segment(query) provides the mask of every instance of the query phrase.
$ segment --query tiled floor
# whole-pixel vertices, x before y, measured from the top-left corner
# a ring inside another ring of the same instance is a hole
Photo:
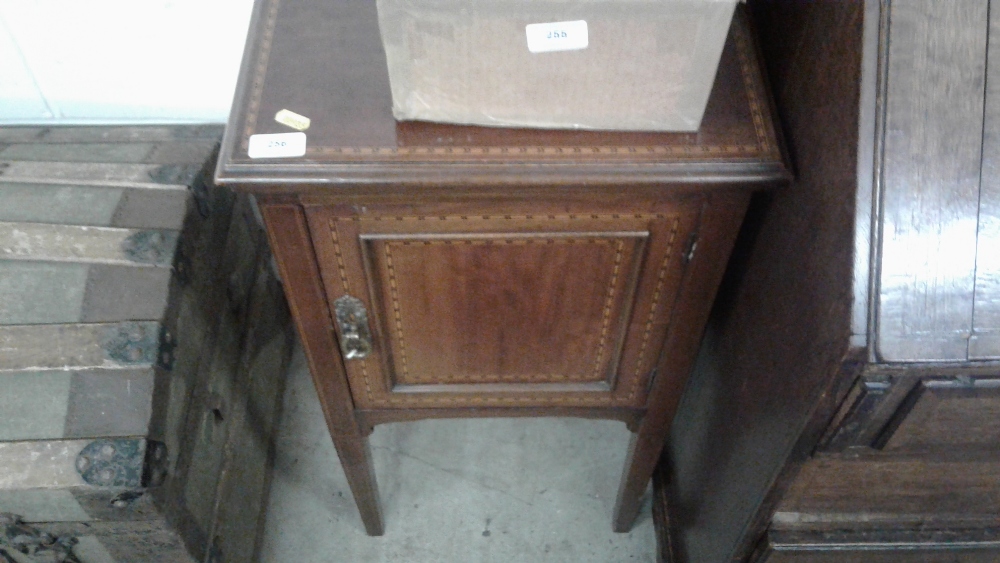
[[[631,533],[618,535],[611,530],[612,510],[629,434],[622,422],[564,419],[437,420],[379,426],[370,437],[386,522],[386,535],[374,539],[365,534],[321,414],[320,407],[300,350],[290,372],[260,563],[379,562],[433,563],[516,562],[655,562],[655,541],[648,499]]]

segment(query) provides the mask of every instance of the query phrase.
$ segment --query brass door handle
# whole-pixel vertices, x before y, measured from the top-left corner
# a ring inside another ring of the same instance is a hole
[[[340,344],[344,360],[365,359],[372,351],[372,344],[366,309],[362,301],[349,295],[345,295],[334,301],[335,315],[340,334]]]

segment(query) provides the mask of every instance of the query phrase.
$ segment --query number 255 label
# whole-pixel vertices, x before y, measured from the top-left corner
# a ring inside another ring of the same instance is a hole
[[[248,146],[248,156],[253,159],[260,158],[286,158],[303,156],[306,151],[306,134],[301,132],[293,133],[267,134],[258,134],[250,136]]]
[[[530,52],[535,53],[586,49],[589,43],[587,22],[583,20],[572,21],[530,24],[526,26],[527,45]]]

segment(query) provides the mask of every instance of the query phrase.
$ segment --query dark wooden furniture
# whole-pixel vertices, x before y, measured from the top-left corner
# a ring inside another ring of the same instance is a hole
[[[753,204],[708,326],[706,340],[679,409],[657,479],[667,558],[697,562],[992,562],[1000,559],[1000,349],[997,345],[1000,181],[995,168],[1000,149],[1000,6],[989,1],[892,0],[809,2],[758,0],[751,4],[798,178],[790,187]]]
[[[497,129],[393,121],[374,2],[265,0],[257,2],[234,108],[217,169],[217,180],[257,195],[326,418],[368,533],[382,534],[383,526],[366,438],[376,424],[433,417],[572,416],[622,420],[634,432],[614,517],[615,530],[629,530],[658,457],[694,357],[710,305],[752,192],[788,178],[751,38],[743,24],[734,26],[701,130],[693,134],[614,133]],[[272,118],[284,108],[310,118],[307,154],[291,159],[250,159],[246,148],[251,135],[293,131]]]

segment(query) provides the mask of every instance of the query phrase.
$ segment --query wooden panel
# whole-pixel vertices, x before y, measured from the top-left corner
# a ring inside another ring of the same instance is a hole
[[[837,371],[847,351],[853,259],[855,169],[863,6],[859,1],[802,2],[789,0],[758,0],[750,4],[758,18],[764,53],[798,174],[791,186],[752,203],[719,294],[698,362],[688,384],[668,441],[664,464],[669,470],[670,526],[679,561],[710,562],[745,559],[770,517],[769,493],[786,464],[800,462],[812,449],[847,389],[834,385],[842,379],[852,384],[857,372],[848,368],[840,378]]]
[[[141,189],[159,189],[186,190],[194,175],[161,176],[164,166],[143,164],[85,162],[18,161],[5,161],[0,164],[0,184],[24,183],[50,185],[136,188]],[[202,164],[199,160],[194,170]],[[1,133],[8,129],[0,129]]]
[[[37,183],[21,182],[0,182],[0,221],[11,222],[30,222],[138,228],[179,229],[182,225],[189,193],[187,189],[177,186],[127,188],[78,184],[63,184],[43,181]]]
[[[290,309],[303,345],[326,422],[368,535],[382,535],[384,527],[370,449],[354,414],[354,404],[348,379],[331,324],[333,316],[326,299],[321,271],[317,262],[305,215],[300,206],[278,204],[265,200],[260,210],[266,222],[269,241],[281,273],[281,279],[286,290]]]
[[[764,563],[850,563],[861,561],[868,563],[995,563],[1000,556],[1000,549],[955,549],[891,551],[880,551],[876,549],[861,549],[853,550],[838,547],[827,551],[820,550],[798,551],[784,550],[772,552],[758,561]]]
[[[861,561],[868,563],[995,563],[1000,557],[1000,530],[994,529],[976,530],[942,530],[898,531],[882,530],[862,533],[828,532],[770,532],[768,539],[768,544],[752,563],[851,563]]]
[[[754,562],[834,563],[860,561],[922,563],[975,563],[996,561],[1000,553],[1000,497],[996,494],[1000,480],[1000,463],[994,458],[983,461],[947,461],[929,460],[924,457],[892,457],[876,454],[848,457],[832,456],[815,458],[806,463],[773,516],[771,528]]]
[[[82,162],[137,163],[143,162],[153,149],[153,143],[98,143],[100,142],[52,144],[42,142],[17,144],[0,149],[0,159],[7,160]]]
[[[157,360],[160,326],[157,322],[122,323],[66,324],[36,325],[12,325],[0,326],[0,372],[59,370],[84,370],[93,368],[124,369],[149,367]]]
[[[899,414],[901,419],[884,446],[884,451],[947,451],[958,450],[995,451],[1000,457],[1000,380],[996,379],[958,380],[931,380],[922,382]]]
[[[935,377],[924,379],[917,372],[906,375],[867,375],[858,382],[832,421],[820,448],[824,451],[842,451],[848,448],[876,448],[891,452],[958,454],[962,452],[983,452],[1000,449],[1000,380],[984,377]]]
[[[700,209],[699,200],[661,204],[655,212],[638,213],[627,209],[614,213],[582,209],[569,213],[537,213],[515,212],[505,205],[505,214],[489,215],[497,207],[439,206],[421,209],[366,206],[366,216],[317,206],[309,214],[330,302],[347,293],[364,300],[370,313],[376,352],[366,360],[346,362],[356,403],[365,407],[641,406],[645,398],[644,384],[655,362],[684,266],[682,245],[688,243]]]
[[[862,41],[865,53],[862,59],[859,80],[857,167],[857,182],[855,191],[854,280],[854,301],[852,309],[852,347],[867,347],[874,336],[871,329],[874,295],[873,283],[878,273],[873,271],[874,261],[873,250],[878,246],[879,221],[877,205],[880,185],[882,107],[879,98],[884,86],[883,73],[879,72],[883,62],[884,51],[878,47],[883,28],[882,11],[883,3],[878,0],[864,0],[864,23]]]
[[[77,456],[94,440],[25,441],[0,442],[0,489],[60,488],[86,486],[87,484],[76,468]]]
[[[851,447],[870,447],[879,439],[890,420],[913,389],[919,382],[914,378],[894,378],[886,376],[865,376],[858,381],[832,421],[820,446],[822,451],[841,451]]]
[[[845,458],[831,456],[814,458],[805,464],[794,484],[788,491],[773,517],[773,526],[783,529],[836,529],[848,526],[852,529],[906,528],[910,526],[924,525],[931,529],[938,525],[952,527],[965,526],[1000,525],[1000,497],[997,493],[1000,482],[1000,463],[996,459],[966,462],[929,460],[922,458],[890,458],[880,455]]]
[[[219,266],[225,274],[225,302],[210,319],[211,347],[201,359],[197,385],[187,406],[185,440],[174,477],[184,481],[177,502],[187,513],[188,518],[202,530],[208,533],[216,523],[219,482],[230,473],[226,457],[241,408],[245,408],[245,390],[247,374],[242,355],[254,351],[248,350],[247,336],[265,325],[260,318],[250,318],[263,304],[251,304],[254,285],[260,270],[270,267],[260,256],[267,252],[263,242],[264,232],[256,225],[250,210],[251,202],[241,194],[235,204]]]
[[[693,175],[717,179],[778,179],[786,176],[775,130],[768,116],[767,93],[757,72],[751,41],[744,25],[735,25],[723,53],[713,91],[698,133],[605,132],[477,127],[393,120],[385,56],[380,41],[375,4],[345,0],[317,0],[293,2],[269,0],[257,2],[234,104],[236,111],[228,128],[217,176],[225,182],[244,182],[243,190],[315,192],[325,184],[348,184],[354,182],[481,184],[485,181],[521,184],[558,182],[692,181]],[[287,132],[287,128],[274,120],[275,113],[290,106],[311,119],[307,156],[289,159],[248,159],[247,148],[249,135]],[[259,182],[265,178],[277,181],[265,185]]]
[[[254,553],[259,547],[265,511],[267,505],[274,462],[274,436],[280,413],[285,381],[294,339],[290,316],[281,285],[272,272],[269,254],[264,253],[258,264],[257,277],[249,296],[248,311],[239,373],[239,384],[233,387],[234,395],[228,415],[229,434],[225,450],[226,459],[215,500],[213,524],[210,534],[214,551],[220,559],[232,561],[255,561]]]
[[[942,2],[935,0],[896,0],[891,3],[883,178],[883,226],[878,321],[878,353],[886,361],[929,360],[966,360],[972,323],[977,217],[978,213],[989,0]]]
[[[162,318],[169,283],[172,273],[171,269],[163,268],[81,263],[8,260],[0,260],[0,324],[97,323],[130,320],[149,320]]]
[[[148,522],[49,522],[33,524],[38,529],[55,537],[77,537],[81,541],[73,549],[74,554],[78,554],[82,561],[102,563],[121,563],[139,561],[147,563],[193,563],[204,560],[200,557],[194,558],[188,553],[183,537],[176,533],[162,520]]]
[[[970,341],[970,359],[1000,359],[1000,10],[995,6],[990,12],[990,23],[989,66],[987,70],[987,84],[981,185],[976,266],[974,325],[974,334]]]
[[[267,248],[264,230],[255,217],[255,204],[246,195],[233,198],[230,191],[213,187],[209,191],[209,215],[191,212],[180,245],[189,260],[185,262],[184,280],[173,285],[166,323],[177,336],[176,359],[169,374],[158,387],[151,433],[166,444],[168,460],[164,485],[149,489],[161,512],[181,535],[196,558],[202,561],[210,550],[226,560],[249,561],[259,536],[257,525],[262,519],[271,474],[270,442],[280,407],[283,383],[293,336],[289,312]]]
[[[223,134],[223,126],[215,124],[206,125],[116,126],[67,126],[45,127],[7,126],[0,130],[0,142],[19,143],[44,142],[48,144],[63,143],[117,143],[177,141],[195,139],[218,139]],[[208,156],[207,154],[196,160],[200,163]]]
[[[380,288],[381,318],[390,320],[389,338],[396,388],[413,385],[514,383],[535,384],[593,383],[595,390],[609,390],[613,384],[614,368],[637,279],[635,274],[648,232],[628,233],[512,233],[499,237],[429,235],[406,237],[362,237],[375,286]]]
[[[163,230],[148,231],[127,229],[34,223],[16,223],[0,222],[0,259],[7,260],[60,261],[129,265],[170,266],[178,235],[177,231]]]

